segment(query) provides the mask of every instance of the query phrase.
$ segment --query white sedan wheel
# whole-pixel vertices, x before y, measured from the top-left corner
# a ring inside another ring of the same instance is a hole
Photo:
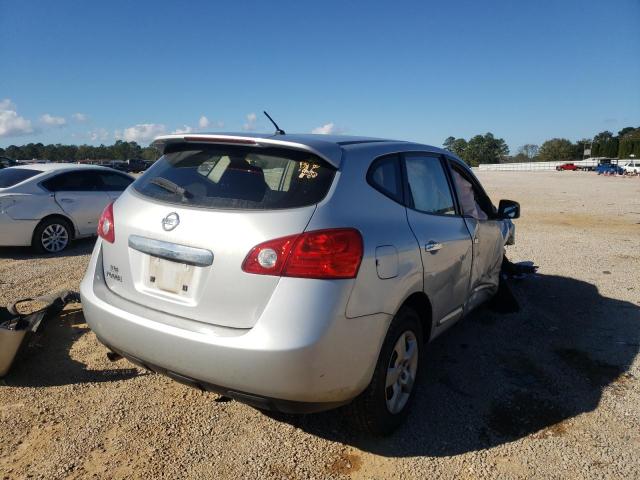
[[[56,253],[65,249],[69,242],[69,234],[66,227],[64,225],[56,223],[52,223],[43,230],[40,240],[44,250],[51,253]]]

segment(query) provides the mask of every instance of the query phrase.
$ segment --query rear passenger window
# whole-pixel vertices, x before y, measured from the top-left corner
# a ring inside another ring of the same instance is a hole
[[[73,191],[78,192],[99,191],[102,186],[101,180],[96,172],[80,171],[62,173],[43,182],[42,185],[51,192],[66,191]]]
[[[415,154],[405,154],[405,161],[407,176],[409,187],[409,199],[414,209],[425,213],[445,215],[455,215],[455,211],[453,199],[449,185],[441,161],[438,157]]]
[[[109,191],[124,191],[133,181],[133,179],[119,174],[108,172],[107,173],[101,172],[100,176],[102,180],[103,187],[102,190]]]
[[[368,173],[367,178],[368,182],[377,190],[399,203],[403,203],[402,187],[402,183],[399,160],[398,156],[394,155],[381,158],[374,161]]]

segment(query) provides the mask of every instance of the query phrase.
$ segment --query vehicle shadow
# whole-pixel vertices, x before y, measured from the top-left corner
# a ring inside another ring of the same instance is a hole
[[[628,371],[638,352],[640,343],[640,305],[601,296],[594,285],[574,279],[556,276],[537,275],[512,284],[512,289],[522,308],[519,313],[499,314],[485,308],[475,312],[429,345],[421,369],[421,378],[412,411],[404,425],[389,438],[375,438],[357,433],[350,427],[347,409],[300,417],[281,415],[277,417],[312,434],[384,456],[449,456],[488,448],[534,434],[541,437],[563,435],[570,427],[563,421],[596,408],[605,390],[619,395],[637,381]]]
[[[0,247],[0,259],[24,260],[54,258],[60,258],[80,256],[91,254],[96,241],[96,237],[89,237],[87,238],[79,239],[71,242],[67,249],[59,253],[51,254],[38,254],[30,247]]]
[[[125,380],[139,375],[138,370],[134,368],[122,368],[88,369],[86,365],[73,359],[71,355],[71,349],[78,340],[90,330],[84,319],[81,308],[64,310],[57,316],[48,320],[37,333],[32,336],[19,354],[7,376],[0,380],[5,385],[10,386],[33,387],[49,387],[85,383],[108,382]],[[100,355],[99,363],[107,363],[105,352],[101,349],[97,349],[95,355]]]

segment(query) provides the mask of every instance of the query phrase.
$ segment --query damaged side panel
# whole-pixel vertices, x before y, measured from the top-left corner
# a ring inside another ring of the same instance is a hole
[[[27,246],[31,244],[32,237],[34,230],[40,221],[47,216],[56,215],[62,215],[74,224],[74,228],[77,232],[77,227],[72,216],[66,214],[49,194],[35,194],[14,193],[0,196],[1,199],[10,201],[4,203],[6,206],[0,212],[0,223],[3,216],[6,218],[6,223],[12,227],[0,230],[0,244],[19,246]],[[9,202],[14,199],[16,202]]]
[[[56,214],[64,215],[64,211],[60,207],[54,200],[50,194],[42,194],[38,195],[28,194],[14,194],[10,196],[16,200],[16,205],[6,209],[6,213],[14,220],[39,220],[49,215]]]
[[[505,244],[509,240],[503,235],[511,233],[503,228],[505,222],[492,220],[480,220],[465,216],[465,221],[473,240],[473,262],[470,281],[469,296],[466,307],[467,312],[472,310],[479,305],[490,298],[497,292]]]

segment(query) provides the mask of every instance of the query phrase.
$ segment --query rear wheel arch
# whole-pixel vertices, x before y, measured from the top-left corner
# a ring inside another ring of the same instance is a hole
[[[423,344],[428,343],[432,337],[433,323],[432,305],[427,295],[422,291],[415,291],[406,297],[398,306],[385,332],[385,336],[382,338],[379,346],[378,355],[379,356],[385,340],[389,333],[389,329],[394,318],[406,307],[415,312],[419,316]]]
[[[398,309],[398,311],[404,307],[408,307],[414,310],[418,314],[420,318],[424,342],[427,343],[431,337],[433,325],[433,314],[432,305],[427,295],[423,291],[413,293],[405,299]]]
[[[57,219],[62,220],[69,224],[71,228],[70,235],[70,240],[76,239],[77,235],[75,223],[68,217],[64,215],[60,214],[49,214],[41,219],[34,230],[34,234],[38,227],[44,223],[45,221]]]
[[[425,307],[428,301],[426,294],[418,292],[409,297],[399,308],[390,324],[380,349],[369,384],[352,402],[348,407],[351,419],[359,429],[373,434],[385,436],[393,432],[405,419],[408,414],[413,399],[414,383],[419,380],[415,373],[421,358],[420,350],[426,341],[424,331]],[[400,354],[397,345],[408,336],[414,339],[415,348],[403,348]],[[398,400],[403,400],[398,411],[393,405],[397,406]],[[393,379],[393,370],[399,371]],[[401,399],[395,395],[401,395],[407,398]],[[406,353],[413,351],[407,359]],[[410,368],[408,362],[412,362]]]

